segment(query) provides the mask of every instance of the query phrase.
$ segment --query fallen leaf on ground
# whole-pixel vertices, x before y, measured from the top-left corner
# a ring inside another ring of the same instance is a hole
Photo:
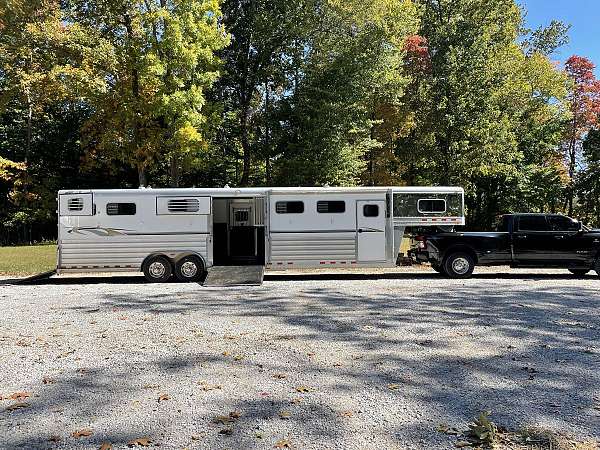
[[[443,433],[450,435],[458,435],[459,431],[455,428],[443,423],[438,426],[437,431]]]
[[[392,383],[387,385],[388,389],[392,390],[396,390],[400,389],[401,385],[400,384]]]
[[[290,418],[291,416],[291,412],[287,411],[282,411],[280,412],[279,413],[279,417],[284,420],[286,420]]]
[[[137,446],[144,447],[149,447],[152,442],[149,438],[145,437],[141,437],[143,438],[139,438],[131,440],[127,443],[128,448],[129,447],[133,447]]]
[[[16,403],[7,407],[6,410],[7,411],[13,411],[19,409],[26,408],[30,406],[29,403],[23,402],[19,402],[17,403]]]
[[[275,379],[286,379],[287,377],[287,375],[282,373],[277,373],[272,376]]]
[[[312,390],[312,388],[305,386],[299,386],[294,389],[298,392],[304,393],[311,392]]]
[[[170,396],[167,394],[161,394],[158,398],[158,402],[169,400],[170,400]]]
[[[236,361],[239,361],[245,358],[244,357],[243,355],[236,355],[232,358]]]
[[[351,411],[344,411],[340,413],[342,416],[347,417],[352,417],[354,413]]]
[[[232,427],[226,427],[228,428],[224,428],[220,430],[219,429],[219,434],[227,435],[231,435],[233,433],[233,429]]]
[[[230,352],[226,351],[225,351],[221,353],[223,354],[221,355],[226,356],[230,356]]]
[[[160,387],[160,385],[156,384],[146,384],[142,387],[145,389],[156,389]]]
[[[222,389],[222,386],[217,384],[211,385],[204,381],[200,381],[199,383],[203,391],[219,390]]]
[[[61,437],[58,435],[51,435],[48,440],[51,442],[59,442],[61,441]]]
[[[277,448],[281,449],[284,448],[292,448],[291,444],[288,440],[284,439],[277,441],[274,447]]]
[[[233,419],[239,419],[237,418],[241,417],[241,413],[238,411],[233,411],[229,413],[229,417]]]
[[[90,429],[82,429],[80,430],[74,431],[71,435],[76,438],[87,437],[91,436],[93,433],[94,432]]]
[[[43,377],[42,381],[44,385],[45,384],[51,384],[55,383],[55,380],[49,377]]]
[[[103,442],[105,443],[102,443],[99,449],[100,450],[111,450],[113,449],[112,444],[108,442]]]
[[[27,392],[16,392],[12,394],[6,399],[17,400],[22,400],[31,397],[31,393]]]
[[[296,404],[298,404],[302,402],[302,399],[300,398],[295,398],[291,400],[291,403]]]

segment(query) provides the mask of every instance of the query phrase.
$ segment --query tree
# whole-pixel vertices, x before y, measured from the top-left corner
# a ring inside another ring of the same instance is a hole
[[[586,136],[582,145],[583,151],[583,170],[577,175],[576,182],[576,190],[579,202],[579,217],[591,223],[597,227],[600,227],[600,129],[592,129]]]
[[[68,21],[83,27],[93,39],[94,48],[88,48],[89,58],[83,60],[82,64],[98,74],[104,82],[86,93],[86,97],[95,111],[84,130],[89,162],[94,165],[99,162],[128,164],[137,169],[140,186],[147,184],[146,174],[149,167],[160,157],[170,162],[170,185],[177,186],[183,166],[194,163],[208,145],[203,133],[211,125],[205,112],[206,103],[205,92],[218,77],[220,64],[214,53],[228,44],[228,37],[222,25],[218,0],[160,0],[99,2],[83,0],[72,0],[69,5]]]
[[[565,138],[563,147],[567,161],[570,181],[567,195],[568,215],[573,214],[575,190],[574,184],[578,161],[581,150],[581,143],[587,132],[597,123],[600,112],[600,81],[595,78],[594,72],[595,66],[589,59],[574,55],[569,58],[565,64],[565,69],[573,84],[572,90],[569,94],[570,106],[572,117],[565,131]]]

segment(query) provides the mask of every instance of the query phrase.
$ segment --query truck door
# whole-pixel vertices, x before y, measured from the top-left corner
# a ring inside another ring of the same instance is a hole
[[[534,265],[542,263],[546,263],[553,258],[552,246],[548,244],[552,239],[548,222],[545,215],[522,215],[515,217],[513,228],[513,244],[514,258],[518,264],[529,265]]]
[[[357,201],[357,238],[358,262],[368,262],[385,261],[386,257],[386,238],[385,234],[386,224],[386,204],[384,200],[368,201]]]
[[[594,253],[593,245],[591,241],[580,229],[579,223],[568,217],[559,215],[548,216],[548,221],[551,229],[553,253],[553,258],[559,263],[579,265],[588,265],[593,261]]]

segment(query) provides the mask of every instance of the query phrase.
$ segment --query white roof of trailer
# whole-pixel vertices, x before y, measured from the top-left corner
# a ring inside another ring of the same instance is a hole
[[[384,192],[391,191],[401,193],[464,193],[463,187],[404,186],[400,187],[396,186],[390,186],[388,187],[265,187],[243,188],[150,188],[128,189],[95,189],[73,190],[60,190],[58,194],[82,194],[87,193],[117,195],[158,195],[177,196],[202,195],[225,196],[256,195],[264,194],[268,192],[275,194],[326,193],[351,193]]]

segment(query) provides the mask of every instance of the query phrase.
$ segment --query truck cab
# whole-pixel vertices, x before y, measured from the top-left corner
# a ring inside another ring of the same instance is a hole
[[[576,275],[581,276],[593,270],[600,273],[600,230],[591,230],[578,221],[560,214],[509,214],[502,216],[495,230],[490,232],[461,232],[441,233],[419,237],[419,246],[413,252],[414,259],[421,262],[430,262],[435,270],[451,277],[462,278],[470,277],[476,265],[508,265],[512,267],[547,268],[564,268]]]

